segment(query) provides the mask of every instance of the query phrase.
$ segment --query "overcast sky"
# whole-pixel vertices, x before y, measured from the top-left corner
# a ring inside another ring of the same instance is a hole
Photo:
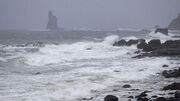
[[[60,27],[69,28],[77,28],[98,29],[106,29],[129,28],[152,28],[156,25],[160,25],[162,27],[166,27],[171,20],[177,16],[180,12],[180,0],[0,0],[0,29],[45,29],[47,23],[49,10],[53,11],[54,15],[56,15],[58,19],[58,23]]]

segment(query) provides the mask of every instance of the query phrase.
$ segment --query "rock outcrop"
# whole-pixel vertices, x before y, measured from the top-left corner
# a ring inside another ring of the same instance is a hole
[[[56,16],[54,15],[53,15],[52,11],[49,11],[48,17],[49,19],[47,26],[47,29],[52,30],[57,30],[58,28],[58,21]]]
[[[146,56],[144,55],[149,56],[175,56],[180,55],[180,40],[168,40],[163,43],[161,43],[159,39],[154,39],[152,40],[147,43],[143,42],[137,45],[137,48],[140,49],[141,49],[145,52],[151,52],[143,55]]]
[[[172,21],[168,26],[169,29],[174,30],[180,30],[180,15],[179,13],[178,17],[173,20]]]
[[[164,70],[162,73],[162,75],[166,78],[176,77],[180,77],[180,66],[179,69],[168,70]]]
[[[164,34],[167,35],[168,35],[168,28],[157,28],[155,31],[155,33],[159,32]]]
[[[137,44],[141,42],[145,42],[145,40],[143,39],[138,39],[136,40],[132,39],[127,41],[123,39],[121,39],[121,40],[114,43],[113,46],[129,46]]]
[[[180,83],[175,83],[168,85],[163,88],[163,90],[180,90]]]

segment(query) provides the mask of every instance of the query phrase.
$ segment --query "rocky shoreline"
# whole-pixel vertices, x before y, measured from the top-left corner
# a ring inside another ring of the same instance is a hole
[[[157,94],[153,94],[153,90],[151,91],[144,89],[144,91],[137,91],[141,92],[139,95],[131,95],[131,92],[127,98],[128,100],[126,101],[180,101],[180,68],[178,64],[175,64],[178,66],[173,67],[165,64],[161,67],[165,68],[168,67],[172,68],[169,70],[165,70],[161,72],[159,76],[163,79],[161,80],[167,80],[167,82],[159,85],[156,84],[161,81],[155,81],[153,85],[156,86],[160,86],[159,89],[160,92],[169,92],[167,93]],[[162,43],[161,44],[161,40],[157,39],[153,39],[146,43],[146,40],[142,39],[132,40],[127,41],[122,39],[122,40],[119,41],[114,43],[113,46],[119,47],[124,46],[138,45],[137,46],[138,51],[136,53],[135,51],[136,56],[132,57],[133,58],[139,59],[147,57],[175,57],[179,59],[180,59],[180,40],[168,40]],[[117,98],[119,97],[112,95],[107,95],[104,99],[104,101],[120,101],[122,100]],[[131,85],[127,84],[123,86],[121,87],[123,88],[131,88]]]

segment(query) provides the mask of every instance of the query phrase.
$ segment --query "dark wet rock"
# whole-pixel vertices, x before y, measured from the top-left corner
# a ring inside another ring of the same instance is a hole
[[[162,48],[180,48],[180,40],[169,40],[165,41],[162,45]]]
[[[42,74],[40,72],[36,72],[35,75],[37,75]]]
[[[132,46],[130,45],[138,44],[139,40],[131,40],[133,39],[129,40],[127,43],[127,46]]]
[[[139,91],[139,89],[131,89],[131,91]]]
[[[180,83],[174,83],[169,85],[164,87],[163,90],[180,90]]]
[[[152,47],[154,50],[160,48],[161,46],[161,41],[158,39],[153,39],[148,42],[149,47]]]
[[[147,96],[139,97],[138,96],[137,101],[180,101],[180,92],[178,91],[174,93],[174,96],[170,97],[165,98],[167,97],[159,97],[155,95],[150,97],[151,98],[145,97]]]
[[[157,28],[155,31],[155,33],[159,32],[164,34],[167,35],[168,35],[168,28]]]
[[[146,91],[143,92],[139,95],[135,97],[138,99],[139,99],[147,96],[146,92],[147,93]]]
[[[155,96],[151,96],[151,98],[157,98],[159,96],[153,95]]]
[[[167,101],[166,98],[162,97],[158,97],[155,101]]]
[[[139,50],[133,53],[137,54],[141,53],[141,51]]]
[[[92,97],[88,98],[82,98],[82,100],[92,100],[94,98]]]
[[[139,39],[135,40],[137,39],[132,39],[128,41],[127,41],[123,39],[121,39],[121,40],[114,43],[113,46],[129,46],[137,44],[142,42],[146,42],[145,41],[144,39]]]
[[[143,51],[148,52],[155,50],[161,47],[161,41],[158,39],[152,39],[154,40],[150,40],[147,44],[145,41],[140,42],[137,46],[138,49],[143,49]]]
[[[125,88],[131,88],[131,85],[127,84],[126,84],[121,87]]]
[[[155,56],[175,56],[180,55],[180,49],[175,49],[177,48],[169,49],[171,48],[167,49],[159,49],[152,52],[151,54]]]
[[[118,70],[114,70],[114,72],[121,72]]]
[[[140,42],[137,46],[138,49],[143,49],[149,45],[145,42]]]
[[[137,101],[149,101],[149,99],[145,97],[141,97],[143,98],[138,98]]]
[[[174,95],[176,93],[172,92],[167,93],[170,95]]]
[[[161,67],[168,67],[170,66],[165,64]]]
[[[23,44],[17,44],[14,46],[19,47],[25,47],[25,45]]]
[[[27,47],[36,47],[34,46],[40,47],[44,47],[46,45],[42,42],[29,42],[24,45]]]
[[[88,47],[88,48],[85,49],[87,50],[92,50],[92,47]]]
[[[114,43],[113,46],[125,46],[127,44],[126,40],[123,39],[119,41]]]
[[[128,98],[135,98],[132,96],[128,96]]]
[[[162,74],[165,78],[176,77],[180,77],[180,67],[179,69],[169,70],[164,70],[162,73]]]
[[[47,26],[47,29],[53,30],[57,30],[58,28],[58,21],[56,16],[54,15],[53,15],[52,11],[49,11],[48,17],[49,19]]]
[[[145,39],[138,39],[139,43],[143,42],[147,42],[146,41]]]
[[[171,21],[169,25],[168,26],[169,29],[174,30],[180,30],[180,15],[179,13],[178,17]]]
[[[180,92],[178,91],[176,92],[175,93],[175,98],[180,98]]]
[[[115,90],[115,92],[119,90],[117,89],[113,89],[114,92]]]
[[[133,57],[134,58],[139,58],[148,57],[157,56],[155,57],[160,56],[180,56],[180,40],[168,40],[165,42],[161,44],[160,40],[156,39],[152,39],[154,40],[151,40],[148,44],[144,42],[138,44],[137,47],[139,49],[141,49],[145,52]]]
[[[113,95],[107,95],[104,99],[104,101],[118,101],[118,97],[117,97]]]

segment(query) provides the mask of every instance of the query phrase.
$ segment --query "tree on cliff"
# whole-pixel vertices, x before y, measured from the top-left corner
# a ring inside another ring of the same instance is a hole
[[[53,30],[57,30],[58,28],[58,22],[57,17],[53,15],[52,11],[49,11],[48,17],[49,19],[47,26],[47,29]]]
[[[178,17],[173,20],[172,21],[168,26],[169,29],[176,30],[180,30],[180,15],[179,13]]]

